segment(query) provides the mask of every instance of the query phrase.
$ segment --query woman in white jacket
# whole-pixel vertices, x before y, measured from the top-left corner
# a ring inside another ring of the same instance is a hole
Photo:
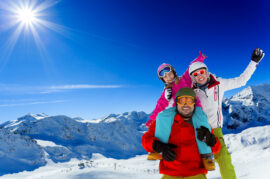
[[[221,149],[219,153],[215,155],[215,159],[219,165],[221,175],[223,179],[236,179],[235,171],[231,161],[231,157],[224,142],[222,130],[223,124],[222,105],[222,101],[225,91],[241,87],[245,85],[250,78],[254,72],[258,64],[264,56],[264,53],[261,49],[257,48],[252,53],[251,61],[248,66],[245,70],[239,77],[228,79],[221,78],[217,77],[209,72],[207,67],[204,63],[200,62],[193,63],[189,68],[189,73],[191,78],[193,82],[193,87],[196,94],[200,99],[204,111],[208,117],[209,123],[214,130],[215,137],[218,137],[221,144]]]

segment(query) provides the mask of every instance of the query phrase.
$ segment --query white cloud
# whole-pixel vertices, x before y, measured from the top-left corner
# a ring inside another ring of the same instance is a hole
[[[85,84],[82,84],[78,85],[64,85],[56,86],[46,87],[48,88],[41,92],[43,94],[49,93],[60,92],[67,90],[73,90],[86,89],[90,89],[107,88],[120,88],[123,86],[119,85],[93,85]]]
[[[31,105],[46,104],[58,103],[62,103],[66,101],[64,100],[55,100],[53,101],[39,101],[24,103],[18,103],[4,104],[0,104],[0,107],[9,107],[20,106]]]
[[[0,84],[0,91],[4,92],[15,93],[16,93],[37,94],[46,94],[50,93],[61,92],[69,90],[91,89],[96,89],[101,88],[105,89],[120,88],[124,87],[121,85],[93,85],[87,84],[69,85],[50,86],[32,86],[14,85],[8,85]]]
[[[84,89],[99,88],[119,88],[122,86],[118,85],[89,85],[85,84],[87,85],[69,85],[57,86],[53,86],[49,88],[52,89],[61,89],[59,90],[68,89]]]

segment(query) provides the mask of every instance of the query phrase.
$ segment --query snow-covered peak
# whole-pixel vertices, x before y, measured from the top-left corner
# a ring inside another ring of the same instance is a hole
[[[102,119],[102,120],[106,120],[110,118],[113,118],[117,116],[117,114],[110,114],[108,115],[103,118]]]
[[[32,116],[39,120],[40,119],[42,119],[46,117],[50,117],[48,115],[44,113],[42,113],[38,114]]]
[[[28,114],[22,117],[18,118],[18,121],[25,120],[39,120],[47,117],[49,116],[43,113],[37,114],[28,113]]]
[[[145,153],[141,145],[141,138],[143,133],[146,129],[145,123],[149,119],[147,114],[143,112],[136,112],[134,111],[121,114],[113,114],[109,115],[104,118],[91,121],[84,120],[81,118],[72,118],[62,115],[52,116],[48,116],[41,119],[37,119],[37,115],[28,114],[15,121],[17,122],[12,121],[2,124],[1,126],[20,135],[28,136],[39,141],[50,141],[45,144],[55,144],[55,146],[46,146],[45,150],[50,156],[53,161],[62,161],[70,159],[71,157],[84,158],[91,157],[91,153],[100,153],[107,157],[121,158],[125,158],[139,154]]]
[[[141,111],[139,112],[134,111],[130,112],[128,114],[128,112],[121,114],[125,117],[131,119],[137,119],[138,120],[143,119],[148,117],[148,114],[144,113],[146,112]]]
[[[254,95],[254,94],[253,90],[251,86],[249,86],[230,98],[230,101],[233,102],[242,102],[244,105],[249,106],[254,105],[253,99]]]
[[[252,85],[252,89],[254,93],[255,94],[261,98],[259,99],[263,99],[263,98],[269,102],[270,102],[270,84],[261,84],[263,85],[253,86]]]
[[[112,122],[121,121],[137,121],[137,122],[139,121],[140,123],[144,123],[148,120],[149,116],[149,115],[144,112],[140,111],[140,112],[133,111],[131,112],[126,112],[122,114],[112,114],[108,115],[100,120],[102,122],[108,123]]]
[[[249,127],[255,126],[259,126],[267,124],[270,124],[270,84],[264,84],[257,86],[249,86],[230,98],[224,100],[223,106],[224,122],[225,132],[226,128],[230,131],[238,132]]]
[[[0,127],[3,127],[8,128],[14,130],[20,125],[23,123],[30,123],[34,121],[40,120],[45,118],[49,116],[43,113],[37,114],[35,114],[29,113],[24,116],[18,118],[18,119],[10,121],[8,121],[0,125]]]
[[[269,101],[270,101],[270,84],[261,84],[263,85],[253,86],[249,86],[238,93],[230,98],[230,100],[235,101],[241,101],[249,99],[256,98],[258,96],[262,98],[264,98]]]

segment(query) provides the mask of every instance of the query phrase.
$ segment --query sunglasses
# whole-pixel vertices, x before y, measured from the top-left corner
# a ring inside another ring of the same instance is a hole
[[[199,72],[195,72],[192,74],[195,78],[196,77],[200,74],[202,75],[205,74],[205,70],[200,70]]]
[[[168,66],[164,68],[159,72],[159,77],[164,77],[165,75],[166,74],[172,71],[171,67]]]
[[[186,104],[189,106],[191,106],[195,104],[195,98],[191,96],[181,96],[177,98],[177,104],[181,106],[184,106]]]

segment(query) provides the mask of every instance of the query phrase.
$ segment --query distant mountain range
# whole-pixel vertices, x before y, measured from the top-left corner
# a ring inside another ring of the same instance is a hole
[[[120,159],[127,158],[146,153],[141,144],[141,140],[143,133],[148,130],[145,124],[149,118],[149,114],[142,112],[128,112],[121,114],[111,114],[103,118],[95,120],[85,120],[81,118],[71,118],[63,115],[55,116],[48,116],[45,114],[28,114],[15,120],[6,122],[0,125],[0,175],[7,173],[13,173],[25,170],[32,170],[46,164],[47,160],[50,159],[55,162],[61,162],[68,161],[72,158],[76,158],[80,159],[91,158],[92,153],[100,153],[105,156]],[[239,93],[223,101],[224,125],[223,129],[225,133],[237,133],[247,128],[257,126],[261,126],[270,124],[270,85],[265,84],[257,86],[251,86],[246,88]],[[7,167],[7,164],[14,167]]]

